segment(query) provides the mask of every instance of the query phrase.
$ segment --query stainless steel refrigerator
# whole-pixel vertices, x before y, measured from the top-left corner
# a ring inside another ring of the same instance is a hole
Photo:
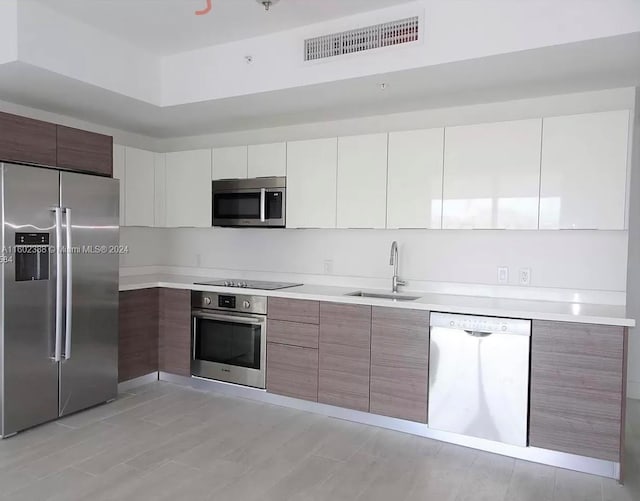
[[[0,269],[0,436],[6,437],[20,431],[113,399],[117,394],[119,195],[118,181],[108,178],[42,168],[0,163],[0,210],[2,255]]]

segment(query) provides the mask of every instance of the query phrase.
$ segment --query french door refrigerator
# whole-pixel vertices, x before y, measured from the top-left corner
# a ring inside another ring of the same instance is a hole
[[[0,267],[0,436],[5,437],[34,426],[113,399],[117,396],[119,189],[118,180],[51,169],[0,163],[0,210],[2,255]]]

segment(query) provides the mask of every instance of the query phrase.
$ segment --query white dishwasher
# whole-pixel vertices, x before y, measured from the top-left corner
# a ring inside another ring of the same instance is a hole
[[[432,313],[430,320],[430,349],[428,426],[434,429],[521,446],[527,446],[530,352],[531,320],[526,320],[437,313]]]

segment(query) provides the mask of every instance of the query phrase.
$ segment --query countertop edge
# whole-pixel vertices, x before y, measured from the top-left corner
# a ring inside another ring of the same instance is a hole
[[[500,308],[447,305],[412,301],[390,303],[390,300],[340,295],[331,295],[315,294],[296,291],[292,289],[282,289],[273,291],[245,291],[249,294],[257,293],[263,296],[345,303],[384,307],[403,308],[414,310],[422,310],[451,313],[519,318],[535,320],[543,320],[616,326],[625,327],[635,327],[635,320],[626,318],[588,315],[574,315],[561,313],[539,312],[524,310]],[[191,283],[156,281],[140,282],[120,285],[119,292],[140,290],[152,288],[166,288],[238,294],[238,289],[197,285]]]

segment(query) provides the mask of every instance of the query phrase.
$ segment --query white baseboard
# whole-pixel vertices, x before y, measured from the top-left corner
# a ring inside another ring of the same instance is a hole
[[[151,383],[158,381],[159,377],[159,373],[156,371],[118,384],[118,392],[126,392],[143,385]]]

